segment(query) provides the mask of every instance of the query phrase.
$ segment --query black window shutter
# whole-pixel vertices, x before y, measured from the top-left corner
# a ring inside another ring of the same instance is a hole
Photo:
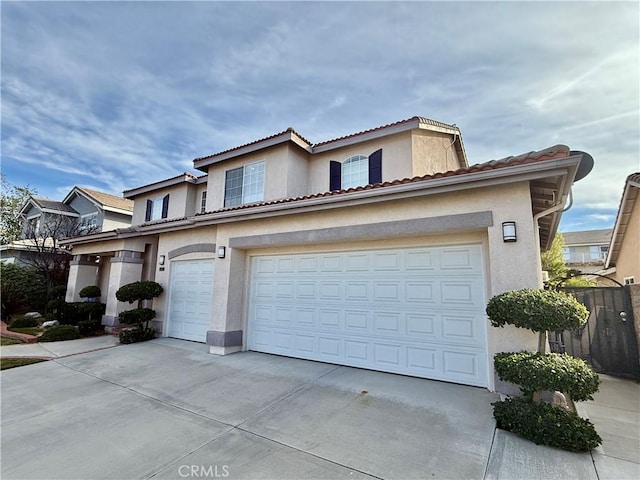
[[[169,194],[168,194],[164,196],[162,202],[162,213],[161,218],[167,218],[168,213],[169,199]]]
[[[369,184],[374,184],[382,182],[382,149],[379,149],[371,154],[369,157]]]
[[[152,212],[153,206],[153,201],[148,199],[147,201],[146,199],[146,208],[145,221],[150,221],[151,219]]]
[[[342,163],[335,161],[330,161],[330,191],[339,190],[341,189]]]

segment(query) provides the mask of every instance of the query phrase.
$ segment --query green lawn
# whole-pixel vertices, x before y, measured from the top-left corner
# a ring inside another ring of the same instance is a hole
[[[35,336],[41,335],[40,334],[44,331],[37,327],[30,327],[28,328],[9,328],[9,330],[14,332],[27,334]]]
[[[0,337],[0,345],[4,346],[5,345],[11,345],[25,343],[21,340],[12,338],[2,336],[4,337]]]
[[[42,362],[48,360],[44,359],[23,357],[25,358],[0,358],[0,370],[3,370],[27,365]]]

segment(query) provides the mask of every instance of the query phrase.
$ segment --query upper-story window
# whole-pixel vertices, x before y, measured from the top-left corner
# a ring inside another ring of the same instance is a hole
[[[146,208],[145,221],[157,220],[167,218],[168,214],[169,194],[164,195],[166,196],[160,196],[153,199],[147,199],[146,204]]]
[[[265,163],[264,160],[251,163],[235,169],[226,171],[224,206],[227,207],[255,202],[262,201],[264,196],[264,181]]]
[[[79,228],[81,232],[91,231],[95,231],[97,228],[97,214],[93,213],[93,214],[86,215],[81,217],[80,224]]]
[[[206,190],[202,192],[201,197],[200,209],[200,213],[205,213],[206,209],[206,202],[207,196],[207,192]]]
[[[330,161],[330,190],[336,190],[352,188],[382,182],[382,150],[380,149],[368,156],[360,155],[353,155],[342,162]]]
[[[354,155],[345,160],[342,164],[342,173],[341,177],[342,183],[342,188],[345,189],[365,185],[369,183],[369,162],[368,157],[362,155]]]

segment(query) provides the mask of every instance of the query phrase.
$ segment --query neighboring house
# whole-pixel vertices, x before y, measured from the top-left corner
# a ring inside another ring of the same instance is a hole
[[[3,262],[10,263],[29,263],[28,260],[34,249],[34,242],[44,236],[49,237],[48,242],[54,237],[58,240],[65,237],[104,231],[130,226],[133,212],[133,201],[124,198],[82,187],[74,187],[62,202],[39,197],[30,197],[19,213],[24,220],[23,225],[22,239],[0,247]],[[54,245],[46,244],[47,249]]]
[[[596,272],[613,279],[622,284],[630,285],[640,283],[640,172],[627,176],[624,189],[616,219],[605,263],[603,270]],[[607,281],[599,282],[604,284]]]
[[[184,174],[123,192],[134,203],[133,226],[64,241],[73,251],[66,301],[77,301],[79,289],[98,281],[107,303],[104,325],[116,325],[118,313],[129,306],[115,299],[117,287],[138,280],[155,280],[164,286],[164,294],[153,301],[159,335],[206,343],[215,355],[251,350],[454,382],[495,389],[492,358],[495,352],[537,348],[537,336],[526,329],[490,327],[484,308],[489,298],[506,290],[542,287],[540,248],[549,248],[574,181],[589,172],[592,158],[562,145],[469,167],[458,127],[418,117],[398,122],[314,145],[292,129],[229,150],[195,159],[194,167],[205,175]]]
[[[569,232],[562,232],[565,243],[563,250],[563,259],[569,268],[578,270],[584,273],[593,273],[603,268],[609,247],[613,229],[602,229],[596,230]]]

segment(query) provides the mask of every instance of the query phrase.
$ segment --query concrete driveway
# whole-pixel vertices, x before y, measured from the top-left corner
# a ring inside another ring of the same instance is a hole
[[[596,478],[590,454],[575,454],[538,446],[495,428],[491,404],[498,397],[483,389],[250,352],[219,357],[208,354],[204,345],[169,339],[159,340],[80,354],[2,372],[2,478],[126,479],[131,478],[400,478],[405,479]]]

